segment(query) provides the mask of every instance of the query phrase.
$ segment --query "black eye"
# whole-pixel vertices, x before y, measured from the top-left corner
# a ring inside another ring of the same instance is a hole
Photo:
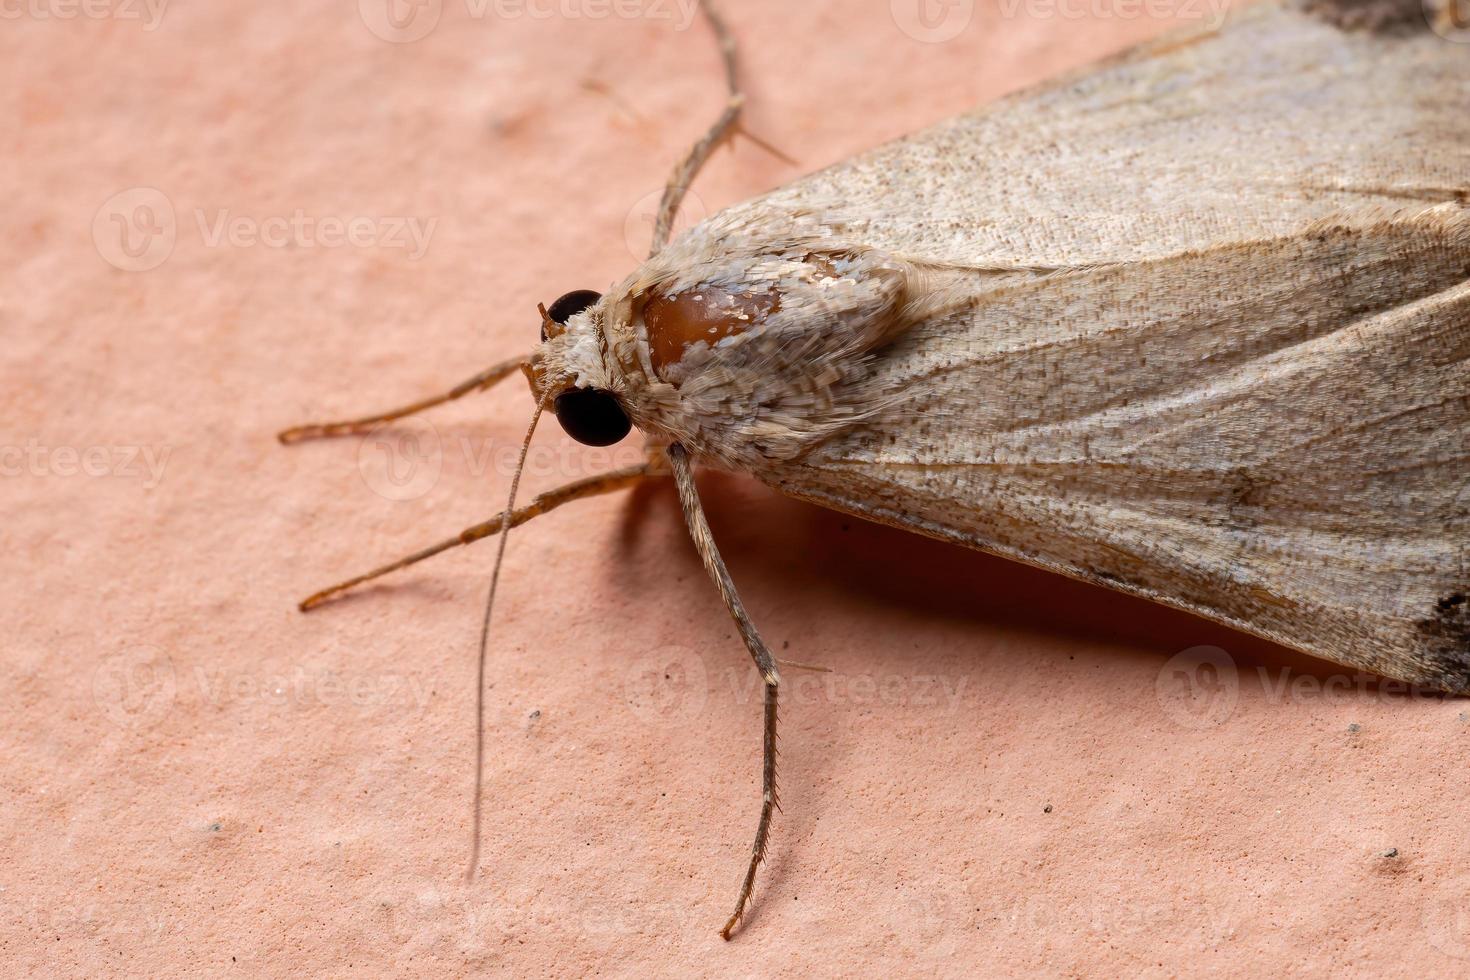
[[[565,391],[555,399],[554,410],[561,425],[568,435],[582,444],[597,447],[611,446],[621,441],[631,431],[631,422],[616,399],[608,392],[590,388],[582,388]]]
[[[552,304],[547,313],[550,320],[564,326],[571,317],[586,310],[600,300],[601,294],[592,290],[577,290],[563,295]],[[547,340],[544,323],[541,333],[542,343]]]

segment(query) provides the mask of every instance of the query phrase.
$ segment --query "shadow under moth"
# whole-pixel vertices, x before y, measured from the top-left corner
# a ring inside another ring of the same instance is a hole
[[[369,418],[293,428],[282,441],[356,432],[485,388],[520,370],[529,378],[538,418],[549,407],[573,439],[608,446],[637,427],[648,441],[648,462],[569,485],[515,507],[518,470],[505,513],[444,542],[310,597],[305,610],[365,581],[520,524],[570,501],[672,475],[692,538],[764,681],[764,760],[758,832],[725,939],[745,915],[775,810],[779,667],[746,612],[705,522],[691,468],[696,464],[747,474],[784,494],[1163,603],[1328,660],[1442,692],[1470,693],[1470,44],[1454,44],[1418,0],[1314,0],[1253,4],[1219,28],[1172,34],[1077,74],[937,125],[720,212],[668,243],[678,203],[710,153],[736,129],[741,106],[735,46],[717,12],[704,6],[723,51],[730,97],[721,119],[676,167],[661,206],[650,259],[604,293],[572,291],[541,312],[541,342],[530,355],[497,364],[445,394]],[[500,565],[497,559],[481,635],[478,764],[482,767],[485,643]],[[478,862],[480,792],[476,783],[473,874]]]

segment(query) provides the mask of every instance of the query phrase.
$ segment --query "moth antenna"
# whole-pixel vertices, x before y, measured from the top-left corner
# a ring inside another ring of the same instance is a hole
[[[777,658],[776,657],[775,662],[779,667],[822,673],[834,673],[833,668],[821,665],[817,665]]]
[[[511,483],[507,504],[501,520],[502,531],[499,536],[498,549],[484,611],[478,651],[476,703],[476,741],[471,853],[466,875],[466,882],[473,882],[479,862],[483,805],[482,796],[484,749],[485,680],[489,634],[493,609],[520,480],[534,433],[550,397],[549,393],[538,402],[526,434]]]
[[[474,392],[487,389],[519,370],[527,359],[520,357],[499,363],[466,380],[449,391],[379,414],[351,420],[310,424],[294,427],[280,432],[277,437],[282,444],[291,444],[311,439],[360,433],[376,425],[406,417],[457,399]]]
[[[800,162],[777,147],[773,144],[752,132],[742,123],[736,126],[736,132],[775,158],[793,167],[800,166]]]
[[[745,100],[738,81],[738,48],[734,37],[712,0],[701,0],[701,10],[713,30],[723,58],[728,94],[726,108],[704,137],[694,144],[686,156],[675,168],[665,189],[655,224],[650,257],[658,254],[668,242],[677,213],[693,181],[718,146],[736,129]]]

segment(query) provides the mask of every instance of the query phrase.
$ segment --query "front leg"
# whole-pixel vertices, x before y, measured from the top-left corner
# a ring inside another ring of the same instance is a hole
[[[513,528],[574,501],[613,492],[633,486],[651,476],[662,475],[665,471],[661,461],[658,468],[647,462],[574,482],[537,496],[530,504],[514,510],[509,516],[508,526]],[[452,537],[400,559],[317,592],[298,604],[301,611],[309,611],[356,587],[425,560],[453,548],[466,545],[499,533],[507,527],[506,515],[501,513],[491,520],[469,527]]]

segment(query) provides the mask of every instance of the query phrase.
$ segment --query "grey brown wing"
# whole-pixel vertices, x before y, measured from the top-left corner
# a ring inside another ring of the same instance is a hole
[[[1022,93],[836,165],[727,212],[752,218],[824,208],[833,233],[922,265],[965,268],[997,274],[1042,272],[1152,259],[1227,243],[1277,238],[1340,212],[1470,200],[1470,45],[1452,43],[1428,30],[1420,0],[1380,0],[1371,6],[1402,14],[1402,22],[1380,30],[1340,30],[1332,14],[1352,20],[1353,3],[1321,0],[1316,14],[1276,1],[1246,6],[1221,29],[1169,35],[1100,66]]]
[[[1470,690],[1470,236],[1470,208],[1442,205],[1391,217],[1366,213],[1295,236],[975,290],[973,307],[918,326],[880,354],[873,378],[898,399],[880,416],[761,478],[784,492],[1184,608],[1325,658],[1440,689]]]

